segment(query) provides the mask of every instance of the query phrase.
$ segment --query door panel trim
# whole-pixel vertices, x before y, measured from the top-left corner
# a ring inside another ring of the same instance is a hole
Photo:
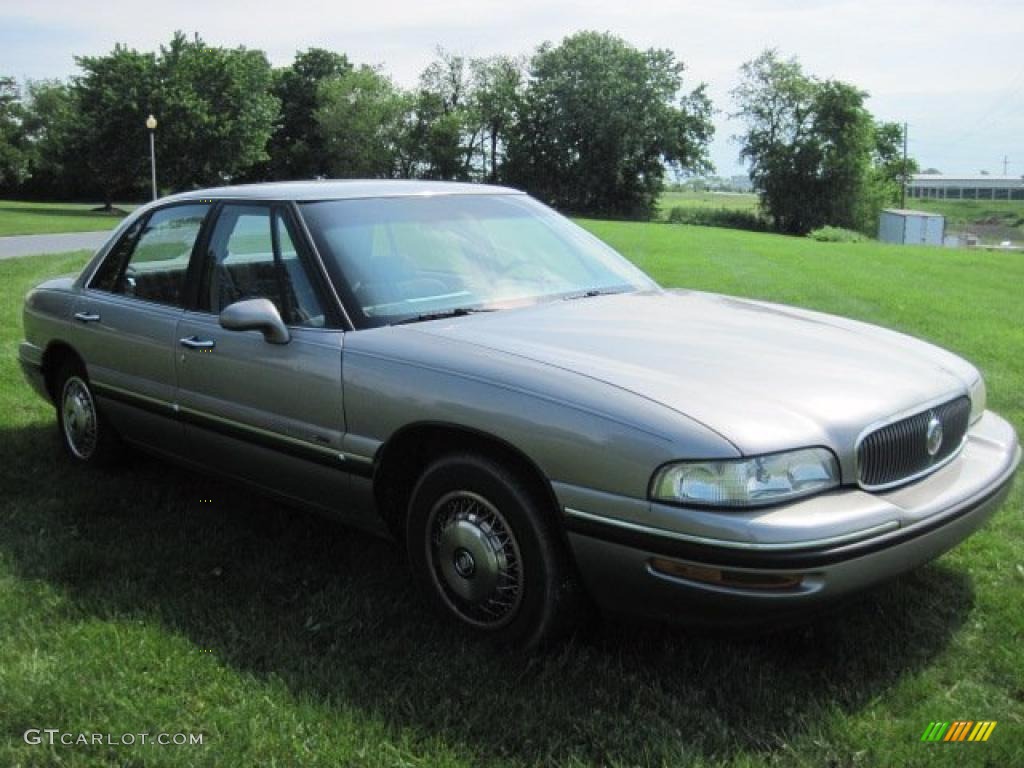
[[[93,382],[97,395],[201,428],[206,429],[246,442],[264,447],[361,477],[373,477],[374,459],[355,454],[341,451],[207,413],[110,385]]]
[[[136,407],[154,414],[175,418],[177,406],[171,402],[127,390],[110,384],[93,380],[89,383],[98,396]]]
[[[178,417],[187,424],[216,432],[239,440],[271,449],[319,464],[336,468],[347,473],[368,477],[373,475],[373,463],[371,459],[346,453],[267,430],[182,406],[178,406]]]

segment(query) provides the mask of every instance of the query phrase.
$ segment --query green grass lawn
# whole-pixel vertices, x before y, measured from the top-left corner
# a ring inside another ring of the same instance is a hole
[[[51,409],[29,392],[15,366],[21,296],[34,281],[81,266],[86,253],[0,261],[0,732],[0,765],[362,765],[369,766],[628,765],[717,766],[1024,765],[1024,483],[985,529],[942,559],[806,626],[757,637],[610,622],[546,655],[531,659],[468,642],[435,621],[418,598],[395,546],[279,506],[233,486],[138,458],[123,470],[89,473],[72,468],[60,455]],[[1011,254],[834,244],[708,228],[590,221],[584,224],[668,285],[694,287],[800,304],[896,327],[953,348],[978,364],[988,377],[990,404],[1024,430],[1024,260]],[[51,747],[25,745],[21,735],[29,728],[121,733],[203,733],[203,746]],[[923,744],[919,740],[930,720],[998,720],[987,744]]]
[[[118,212],[106,213],[92,210],[99,204],[59,203],[48,203],[0,200],[0,236],[112,230],[122,216]],[[135,206],[132,204],[117,204],[117,207],[126,212]]]

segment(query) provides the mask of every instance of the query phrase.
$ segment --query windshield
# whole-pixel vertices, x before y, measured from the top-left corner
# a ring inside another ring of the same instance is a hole
[[[655,284],[622,256],[573,223],[523,194],[418,196],[322,201],[301,204],[302,213],[331,274],[357,326],[378,326],[416,318],[525,305],[568,297],[655,288]]]

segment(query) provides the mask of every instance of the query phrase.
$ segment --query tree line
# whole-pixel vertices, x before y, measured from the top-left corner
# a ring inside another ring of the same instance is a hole
[[[412,89],[398,86],[381,67],[353,64],[344,54],[318,48],[298,52],[289,66],[273,68],[261,50],[212,46],[179,32],[157,51],[141,52],[119,44],[107,55],[75,57],[80,72],[67,80],[30,81],[22,88],[11,78],[0,77],[0,195],[51,199],[138,199],[145,195],[149,164],[146,117],[157,116],[158,179],[162,192],[251,181],[318,178],[417,178],[497,182],[519,187],[563,211],[631,217],[651,216],[668,174],[697,175],[712,170],[706,149],[713,134],[712,107],[703,84],[686,82],[684,64],[668,49],[639,49],[613,34],[586,31],[538,47],[529,57],[500,56],[469,58],[439,49]],[[766,211],[779,231],[800,232],[825,223],[857,227],[899,188],[898,127],[875,122],[864,106],[865,94],[852,86],[806,76],[797,63],[769,51],[741,68],[741,84],[734,93],[747,132],[738,139]]]
[[[880,208],[900,201],[901,188],[917,167],[915,160],[902,158],[903,129],[899,124],[875,120],[865,105],[868,94],[855,86],[833,79],[821,80],[805,73],[796,58],[782,59],[776,50],[768,50],[741,67],[741,83],[731,92],[739,110],[736,115],[746,127],[740,138],[740,157],[748,163],[751,182],[760,195],[762,209],[779,233],[802,234],[826,225],[874,233]]]

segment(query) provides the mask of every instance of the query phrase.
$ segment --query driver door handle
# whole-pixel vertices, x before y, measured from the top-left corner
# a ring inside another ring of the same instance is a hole
[[[178,342],[183,346],[191,349],[202,350],[212,350],[215,346],[215,341],[211,339],[201,339],[195,335],[182,338]]]
[[[95,313],[87,312],[78,312],[74,314],[74,318],[78,321],[84,323],[96,322],[100,321],[100,315]]]

